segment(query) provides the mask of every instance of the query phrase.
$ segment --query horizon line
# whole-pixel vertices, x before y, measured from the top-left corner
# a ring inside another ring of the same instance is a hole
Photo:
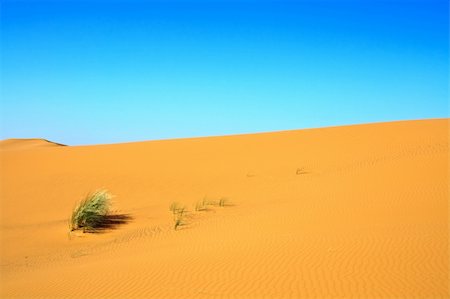
[[[219,138],[224,137],[229,137],[251,135],[257,135],[278,133],[311,130],[331,128],[359,126],[381,124],[393,123],[410,122],[425,121],[450,120],[450,116],[446,117],[427,118],[419,119],[405,119],[385,121],[381,121],[362,123],[343,124],[335,125],[324,126],[314,127],[309,127],[293,129],[266,131],[224,134],[225,135],[207,135],[197,136],[183,137],[165,138],[155,139],[139,140],[119,142],[109,143],[78,144],[74,145],[65,144],[55,141],[50,140],[42,137],[16,138],[13,137],[0,140],[0,142],[11,140],[40,140],[48,142],[53,144],[62,146],[66,147],[78,147],[101,146],[126,144],[137,143],[149,142],[168,141],[172,141],[194,139]]]

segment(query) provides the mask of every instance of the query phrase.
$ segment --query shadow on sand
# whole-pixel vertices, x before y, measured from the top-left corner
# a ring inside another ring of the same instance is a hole
[[[86,229],[83,230],[83,232],[90,233],[103,233],[109,230],[112,230],[117,228],[118,226],[126,224],[130,222],[133,218],[128,214],[112,214],[110,215],[106,215],[98,222],[94,228]]]

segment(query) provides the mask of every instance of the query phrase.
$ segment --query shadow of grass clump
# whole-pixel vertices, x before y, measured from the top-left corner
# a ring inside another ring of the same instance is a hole
[[[127,223],[131,221],[132,217],[128,214],[109,214],[111,215],[106,215],[97,223],[96,227],[92,228],[87,228],[83,231],[85,232],[94,233],[99,233],[103,232],[107,230],[115,229],[116,227]]]
[[[111,214],[110,211],[112,197],[107,190],[98,190],[87,195],[73,210],[69,223],[70,231],[81,230],[84,232],[99,232],[108,229],[112,229],[119,225],[124,224],[130,221],[131,217],[126,214]]]

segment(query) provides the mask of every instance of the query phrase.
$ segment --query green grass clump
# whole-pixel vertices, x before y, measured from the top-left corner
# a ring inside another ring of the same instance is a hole
[[[87,195],[75,208],[72,213],[70,220],[70,230],[72,231],[80,229],[83,229],[84,232],[88,231],[92,231],[102,226],[110,210],[112,196],[105,190],[98,190],[94,192]]]

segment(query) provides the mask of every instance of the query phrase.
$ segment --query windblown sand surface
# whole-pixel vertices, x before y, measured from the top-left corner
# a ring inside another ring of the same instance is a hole
[[[1,170],[1,259],[0,298],[9,298],[333,298],[449,298],[449,188],[448,157],[449,119],[372,124],[248,135],[157,141],[95,146],[56,146],[43,141],[5,141],[0,144]],[[132,220],[102,233],[94,234],[75,233],[69,237],[67,220],[75,203],[87,193],[99,188],[107,188],[115,196],[115,213],[131,215]],[[169,206],[174,201],[186,204],[191,211],[187,224],[175,232]],[[232,205],[212,208],[208,211],[193,212],[193,204],[205,197],[214,201],[226,196]]]

